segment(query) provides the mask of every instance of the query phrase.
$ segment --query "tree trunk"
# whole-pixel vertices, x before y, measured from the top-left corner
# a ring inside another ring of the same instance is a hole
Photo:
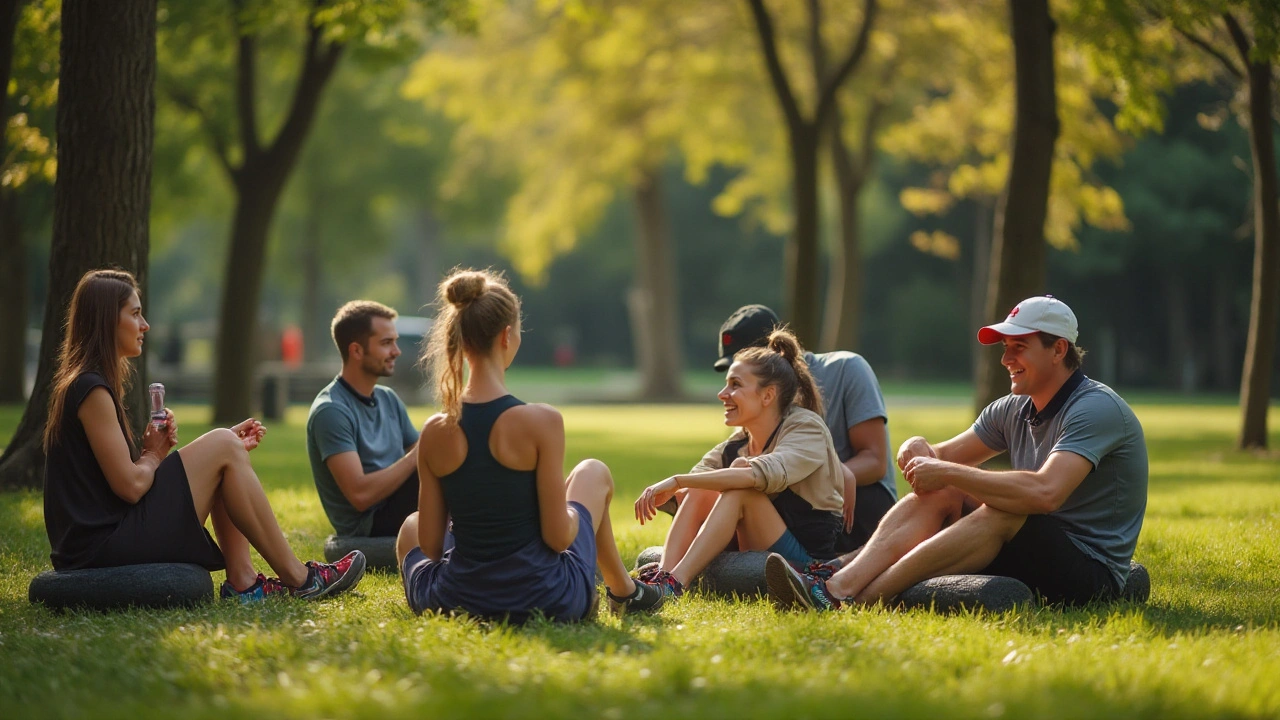
[[[0,325],[0,403],[19,403],[25,398],[25,336],[27,321],[27,299],[25,251],[19,214],[17,210],[17,195],[12,188],[0,188],[0,307],[4,308],[9,321]],[[8,89],[11,72],[16,29],[21,0],[0,0],[0,165],[8,155],[6,132],[9,116],[7,104]]]
[[[21,403],[25,398],[26,335],[28,307],[25,246],[22,234],[22,225],[18,205],[18,193],[0,189],[0,307],[4,307],[9,320],[0,324],[0,403]],[[0,118],[0,128],[4,119]]]
[[[994,233],[986,308],[986,322],[998,322],[1021,300],[1043,292],[1046,280],[1046,254],[1044,230],[1054,149],[1059,130],[1056,102],[1053,38],[1055,25],[1049,14],[1048,0],[1010,0],[1011,30],[1015,52],[1016,100],[1014,135],[1009,180],[1002,194]],[[998,364],[988,362],[975,396],[975,408],[979,410],[1009,391],[1008,373]]]
[[[856,170],[852,158],[841,133],[841,114],[835,109],[831,126],[831,153],[837,181],[840,216],[839,242],[835,244],[827,290],[827,298],[822,337],[823,351],[842,350],[855,350],[858,346],[862,305],[862,257],[860,243],[859,212],[859,200],[864,184],[864,176]],[[861,150],[869,160],[873,151],[869,146]]]
[[[683,397],[682,381],[683,361],[681,349],[677,291],[673,276],[673,263],[670,234],[662,194],[660,170],[647,168],[634,191],[638,225],[636,235],[636,285],[628,296],[637,364],[641,379],[641,398],[652,401],[678,400]]]
[[[819,270],[817,172],[817,152],[819,141],[817,129],[809,125],[803,131],[793,133],[791,139],[794,226],[793,237],[785,254],[785,281],[788,315],[791,328],[805,348],[817,347],[819,328],[819,312],[821,281]]]
[[[976,200],[972,265],[972,275],[969,288],[969,326],[976,335],[977,328],[985,324],[986,312],[986,296],[989,283],[989,273],[991,265],[992,219],[994,209],[990,197],[985,196]],[[970,376],[974,379],[975,386],[981,385],[983,375],[989,371],[989,365],[998,364],[998,357],[994,356],[992,349],[974,342],[971,360]]]
[[[242,183],[237,186],[237,199],[232,228],[231,245],[225,272],[224,292],[220,308],[216,350],[214,422],[219,424],[237,422],[252,415],[254,391],[254,370],[259,359],[258,315],[266,257],[266,243],[271,221],[285,182],[278,169],[268,177],[246,164]]]
[[[58,174],[54,192],[54,214],[49,283],[36,383],[18,428],[0,461],[0,488],[39,487],[42,482],[44,459],[42,436],[47,417],[50,386],[62,337],[66,310],[73,288],[86,271],[112,264],[133,272],[145,290],[149,244],[150,181],[152,162],[156,36],[156,0],[115,0],[111,3],[67,2],[62,8],[61,69],[56,117]],[[125,402],[137,427],[147,420],[145,363],[139,362],[138,377]]]
[[[1271,114],[1273,70],[1269,63],[1250,62],[1247,66],[1249,90],[1249,127],[1254,175],[1255,245],[1250,316],[1240,393],[1242,418],[1239,447],[1264,449],[1268,446],[1267,418],[1278,315],[1280,311],[1280,214],[1274,141]]]

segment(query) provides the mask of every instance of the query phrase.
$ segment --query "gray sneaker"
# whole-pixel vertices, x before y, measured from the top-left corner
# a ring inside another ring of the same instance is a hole
[[[639,580],[634,580],[636,589],[629,597],[618,597],[606,588],[606,592],[610,612],[621,619],[628,611],[649,612],[656,612],[664,603],[667,596],[658,586],[646,583]]]

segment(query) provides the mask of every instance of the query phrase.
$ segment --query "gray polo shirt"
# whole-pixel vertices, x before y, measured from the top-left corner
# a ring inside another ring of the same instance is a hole
[[[848,437],[848,429],[867,420],[879,418],[885,421],[884,433],[886,453],[886,473],[877,481],[897,500],[896,472],[893,460],[893,450],[890,444],[886,408],[877,378],[869,363],[860,355],[845,350],[821,354],[805,352],[805,361],[818,384],[825,408],[825,422],[831,435],[838,457],[843,464],[855,454]]]
[[[1028,397],[1008,395],[985,408],[972,427],[982,442],[994,451],[1008,451],[1015,470],[1038,470],[1054,451],[1068,451],[1087,459],[1094,468],[1060,507],[1049,515],[1062,522],[1071,541],[1085,554],[1105,564],[1123,589],[1145,513],[1148,483],[1148,459],[1142,427],[1129,406],[1110,387],[1081,375],[1079,370],[1039,414]]]
[[[342,493],[325,462],[330,456],[355,450],[366,474],[388,467],[404,456],[409,447],[418,439],[418,433],[409,418],[406,407],[393,390],[376,385],[372,397],[362,396],[339,377],[322,389],[312,404],[307,422],[306,443],[314,481],[323,507],[338,535],[369,536],[374,514],[382,503],[376,503],[363,512],[357,511]]]

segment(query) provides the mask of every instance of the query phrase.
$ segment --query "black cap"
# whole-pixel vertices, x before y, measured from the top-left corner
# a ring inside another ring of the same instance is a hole
[[[731,364],[733,356],[741,350],[754,346],[764,346],[774,328],[782,324],[774,311],[763,305],[753,304],[738,308],[722,325],[719,334],[719,358],[713,366],[716,371],[725,372]]]

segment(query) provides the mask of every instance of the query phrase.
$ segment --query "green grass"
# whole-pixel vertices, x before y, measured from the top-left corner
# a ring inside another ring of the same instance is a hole
[[[38,492],[0,494],[0,717],[217,717],[267,714],[290,717],[690,717],[1007,716],[1275,717],[1280,714],[1280,542],[1280,465],[1275,458],[1231,451],[1238,413],[1228,406],[1160,404],[1136,407],[1148,434],[1153,469],[1149,509],[1137,556],[1152,572],[1153,594],[1147,606],[1120,604],[1079,611],[1035,609],[999,615],[938,616],[927,612],[872,610],[821,616],[776,613],[763,601],[728,601],[693,595],[656,615],[575,626],[540,624],[515,629],[463,619],[411,615],[394,575],[372,574],[352,593],[319,605],[285,601],[252,608],[217,603],[189,610],[54,614],[26,602],[27,583],[49,564]],[[629,517],[629,503],[645,484],[688,467],[724,433],[714,406],[599,406],[565,407],[569,458],[600,457],[614,470],[620,492],[612,515],[625,556],[660,541],[668,521],[640,529]],[[315,558],[329,530],[312,488],[303,447],[303,408],[292,408],[287,423],[274,425],[253,459],[298,554]],[[948,436],[966,427],[969,411],[955,402],[932,406],[890,402],[894,443],[909,435]],[[195,437],[203,408],[178,408],[184,439]],[[10,436],[20,410],[0,407],[0,439]],[[429,411],[416,407],[411,414],[420,423]]]

